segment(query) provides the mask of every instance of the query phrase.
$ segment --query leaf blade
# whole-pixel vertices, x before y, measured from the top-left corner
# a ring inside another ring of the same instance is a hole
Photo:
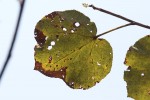
[[[127,83],[128,96],[134,98],[136,100],[149,100],[150,98],[150,75],[149,77],[150,69],[150,39],[149,35],[142,38],[135,43],[134,46],[131,46],[127,53],[125,63],[128,66],[130,66],[130,71],[125,71],[124,74],[124,79]]]
[[[109,43],[104,39],[93,39],[96,35],[97,30],[95,24],[96,23],[90,22],[90,19],[81,13],[75,10],[68,10],[70,11],[58,12],[54,12],[48,15],[38,22],[36,26],[35,33],[38,46],[35,46],[35,69],[39,71],[47,76],[52,77],[59,78],[63,79],[66,84],[72,88],[78,89],[83,88],[83,89],[87,89],[94,86],[96,83],[100,81],[110,72],[112,64],[112,49]],[[55,45],[51,45],[51,42],[55,42]]]

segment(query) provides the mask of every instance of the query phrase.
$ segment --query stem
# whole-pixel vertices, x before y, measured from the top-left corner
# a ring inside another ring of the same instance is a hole
[[[134,24],[135,25],[145,28],[150,29],[150,26],[146,25],[143,24],[132,20],[120,15],[114,13],[103,9],[102,8],[98,8],[93,5],[89,5],[88,7],[91,7],[95,10],[97,10],[105,13],[113,16],[121,19]]]
[[[135,25],[132,23],[127,23],[129,24],[125,24],[118,27],[112,29],[108,31],[102,33],[96,36],[95,38],[97,38],[101,36],[111,32],[119,29],[122,28],[132,25]]]
[[[14,48],[15,41],[17,36],[19,26],[22,14],[24,6],[25,0],[22,0],[20,3],[20,9],[18,18],[15,30],[11,44],[8,52],[7,57],[2,68],[0,75],[0,82],[1,82],[3,75],[6,69],[8,63],[11,57],[13,48]]]

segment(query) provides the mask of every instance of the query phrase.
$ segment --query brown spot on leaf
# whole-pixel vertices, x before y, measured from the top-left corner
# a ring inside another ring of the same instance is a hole
[[[54,25],[54,27],[59,28],[59,26],[58,25]]]
[[[128,51],[130,52],[132,49],[132,47],[130,47]]]
[[[74,87],[74,82],[66,82],[67,85],[72,88]]]
[[[38,44],[41,46],[45,43],[46,39],[46,37],[43,33],[43,32],[37,29],[35,29],[35,31],[33,32],[35,32],[37,36],[35,38]]]
[[[50,56],[49,58],[49,62],[50,64],[52,60],[52,56]]]
[[[56,35],[56,38],[60,37],[58,36],[60,35]]]
[[[150,95],[150,91],[148,91],[148,95]]]
[[[47,15],[46,18],[51,18],[52,19],[59,14],[57,13],[59,12],[52,12],[52,13]]]
[[[59,78],[64,80],[66,75],[66,70],[67,68],[66,67],[62,68],[61,69],[57,71],[53,71],[47,70],[48,71],[44,70],[43,66],[42,68],[42,63],[41,63],[37,61],[35,61],[35,66],[34,70],[37,70],[45,75],[50,77]]]
[[[128,63],[127,62],[127,59],[125,59],[124,64]]]
[[[131,70],[131,66],[130,65],[127,69],[127,70]]]
[[[41,63],[37,61],[35,62],[35,66],[34,70],[40,70],[42,66],[42,63]]]

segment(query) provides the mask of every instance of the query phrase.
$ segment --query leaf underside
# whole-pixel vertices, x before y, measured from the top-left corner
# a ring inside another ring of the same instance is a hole
[[[125,71],[124,74],[124,79],[127,83],[128,98],[129,97],[131,97],[135,99],[136,100],[150,100],[150,37],[149,35],[142,38],[133,45],[135,46],[131,46],[128,51],[126,57],[125,64],[130,67],[127,68],[129,69]]]
[[[67,10],[67,11],[60,12],[62,11],[56,11],[49,14],[41,19],[37,24],[35,28],[35,38],[37,42],[37,44],[34,49],[35,51],[35,67],[34,69],[39,71],[45,75],[50,77],[59,78],[63,80],[70,87],[76,89],[87,89],[94,86],[95,84],[101,80],[110,72],[112,64],[112,49],[109,43],[104,39],[95,39],[96,34],[97,30],[94,22],[90,22],[90,19],[83,14],[75,10]]]

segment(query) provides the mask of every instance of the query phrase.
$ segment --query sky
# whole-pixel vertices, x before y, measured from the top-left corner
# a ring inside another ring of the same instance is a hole
[[[83,13],[91,19],[91,21],[95,22],[98,30],[97,34],[99,34],[113,28],[126,23],[125,21],[119,19],[95,10],[88,8],[83,8],[82,3],[94,4],[94,5],[116,13],[122,15],[126,17],[145,24],[150,25],[150,16],[149,12],[150,6],[149,7],[150,1],[148,0],[108,0],[73,0],[75,1],[67,0],[63,1],[59,0],[53,0],[55,1],[47,0],[26,0],[25,7],[19,29],[17,38],[12,57],[8,65],[0,86],[0,100],[42,100],[53,99],[58,100],[62,99],[71,100],[81,100],[79,99],[88,100],[134,100],[127,97],[126,83],[123,79],[124,70],[128,67],[123,64],[125,57],[126,53],[130,46],[134,44],[138,40],[146,35],[150,34],[150,30],[136,26],[131,26],[112,32],[101,37],[107,40],[111,45],[113,49],[113,63],[111,71],[100,83],[98,83],[93,87],[87,90],[71,89],[60,79],[46,77],[37,71],[33,70],[34,68],[34,46],[36,42],[34,38],[34,29],[36,24],[41,18],[50,13],[54,11],[61,11],[74,9],[79,11]],[[0,0],[0,62],[0,70],[2,66],[7,54],[10,45],[17,19],[19,10],[19,4],[17,0]]]

